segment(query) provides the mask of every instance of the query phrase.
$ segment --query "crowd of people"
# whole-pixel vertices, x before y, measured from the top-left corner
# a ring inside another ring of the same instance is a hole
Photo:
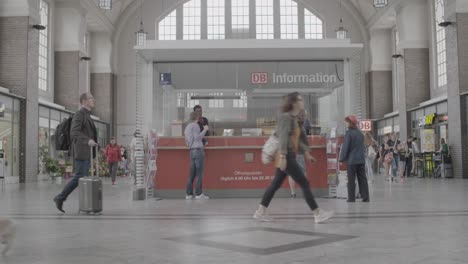
[[[267,214],[267,210],[275,194],[287,178],[291,189],[291,196],[296,198],[295,185],[299,185],[303,193],[304,198],[314,217],[316,223],[325,222],[333,216],[334,212],[320,208],[311,191],[306,170],[306,162],[316,162],[315,158],[311,156],[306,131],[311,128],[304,107],[304,98],[296,92],[285,96],[281,107],[275,134],[279,141],[274,161],[276,169],[274,178],[264,192],[258,208],[254,213],[253,218],[262,221],[272,221],[271,217]],[[419,152],[417,137],[410,137],[405,141],[400,141],[393,132],[384,138],[383,143],[379,146],[370,133],[364,134],[359,128],[359,124],[355,115],[349,115],[344,120],[347,129],[345,135],[339,158],[340,163],[346,163],[347,167],[348,187],[348,202],[355,203],[356,191],[356,179],[359,186],[359,192],[363,202],[370,202],[368,183],[375,182],[374,165],[377,161],[378,167],[383,166],[385,179],[393,182],[414,175],[414,154]],[[74,159],[74,167],[75,175],[53,199],[58,210],[64,212],[63,205],[67,198],[78,186],[80,178],[88,175],[90,167],[90,160],[97,154],[89,149],[97,145],[97,131],[90,114],[95,104],[94,97],[89,93],[85,93],[80,96],[81,109],[75,113],[71,123],[70,135],[72,140],[70,151]],[[205,148],[208,143],[206,138],[209,134],[209,121],[203,114],[202,107],[198,105],[194,107],[184,132],[185,142],[189,149],[190,169],[188,176],[185,199],[210,199],[203,191],[203,181],[205,158]],[[109,168],[109,175],[114,186],[119,165],[123,175],[127,175],[130,163],[134,152],[136,133],[129,147],[123,148],[117,144],[116,138],[112,137],[104,152]],[[7,251],[14,237],[14,225],[7,219],[0,219],[0,231],[4,227],[5,233],[0,235],[0,242],[7,245]],[[439,153],[444,156],[449,156],[449,149],[444,139],[441,139]]]

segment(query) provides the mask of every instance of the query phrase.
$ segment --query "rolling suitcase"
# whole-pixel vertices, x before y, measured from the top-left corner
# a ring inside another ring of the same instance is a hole
[[[84,212],[88,214],[92,213],[96,214],[102,212],[102,181],[99,177],[98,153],[98,148],[96,145],[96,168],[97,169],[93,170],[94,166],[93,157],[93,147],[91,147],[91,171],[95,171],[95,176],[84,177],[79,180],[79,213]]]

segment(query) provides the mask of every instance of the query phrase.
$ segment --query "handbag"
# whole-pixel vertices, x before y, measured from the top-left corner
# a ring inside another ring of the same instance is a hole
[[[279,147],[279,139],[276,135],[276,133],[273,133],[268,139],[262,148],[262,160],[263,164],[268,164],[272,162]]]
[[[385,155],[384,162],[385,163],[390,164],[393,160],[394,159],[393,152],[389,152]]]

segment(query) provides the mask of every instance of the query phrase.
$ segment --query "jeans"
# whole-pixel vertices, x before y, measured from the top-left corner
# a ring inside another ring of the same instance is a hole
[[[127,176],[126,175],[128,160],[126,158],[123,163],[122,170],[122,172],[123,176]]]
[[[114,181],[115,183],[116,176],[118,169],[118,164],[120,163],[116,162],[111,162],[113,163],[109,163],[109,173],[113,183]]]
[[[289,154],[286,156],[287,162],[287,167],[285,171],[281,171],[278,167],[276,170],[275,176],[270,185],[266,190],[261,201],[261,206],[268,207],[276,192],[279,189],[286,178],[288,174],[293,178],[296,183],[298,183],[302,190],[306,201],[311,210],[314,210],[318,208],[317,204],[310,189],[310,185],[300,166],[297,162],[294,154]]]
[[[74,163],[76,175],[67,183],[62,192],[55,197],[61,201],[65,201],[70,194],[76,189],[79,183],[80,178],[88,175],[90,167],[90,161],[88,160],[75,160]]]
[[[355,192],[356,184],[356,176],[358,181],[360,194],[361,194],[361,198],[364,200],[369,200],[369,193],[368,184],[365,172],[365,165],[363,164],[355,164],[349,165],[348,163],[347,168],[347,173],[348,181],[347,185],[348,193],[348,201],[354,201],[356,196]]]
[[[205,156],[205,154],[204,149],[199,148],[195,149],[190,149],[190,173],[187,185],[186,195],[193,195],[193,182],[195,178],[197,178],[195,191],[195,195],[199,196],[203,193],[202,188],[202,182],[204,170]]]
[[[398,155],[394,155],[394,158],[392,162],[392,177],[397,177],[398,170],[399,166],[399,159],[400,159]]]
[[[374,171],[373,169],[374,159],[367,157],[366,158],[365,162],[366,174],[369,180],[374,181]]]
[[[305,158],[303,154],[297,154],[296,160],[304,175],[306,175],[306,169]]]

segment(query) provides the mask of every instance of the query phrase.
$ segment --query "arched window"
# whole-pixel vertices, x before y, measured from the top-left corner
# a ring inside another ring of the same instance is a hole
[[[440,23],[444,21],[444,0],[435,0],[435,9],[436,31],[436,38],[437,60],[437,80],[439,88],[447,85],[447,67],[446,50],[446,46],[445,27],[436,26]]]
[[[49,58],[48,54],[49,54],[49,5],[47,1],[41,0],[39,2],[40,23],[47,28],[39,32],[39,51],[38,86],[41,91],[48,91],[48,87],[49,83],[48,81],[49,69],[48,71]]]
[[[301,38],[310,39],[320,39],[324,38],[324,25],[322,20],[310,10],[293,0],[231,0],[227,6],[225,0],[191,0],[178,7],[160,21],[158,25],[158,40],[174,40],[180,38],[185,40],[204,39],[246,38],[269,39],[279,38],[284,39],[297,39]],[[176,21],[182,21],[182,25],[178,25]]]
[[[178,10],[174,10],[162,20],[159,23],[159,39],[162,40],[176,40],[177,33],[176,20],[176,11]]]
[[[322,39],[323,37],[323,25],[322,20],[321,20],[311,12],[307,9],[305,9],[304,12],[304,27],[305,39]]]

